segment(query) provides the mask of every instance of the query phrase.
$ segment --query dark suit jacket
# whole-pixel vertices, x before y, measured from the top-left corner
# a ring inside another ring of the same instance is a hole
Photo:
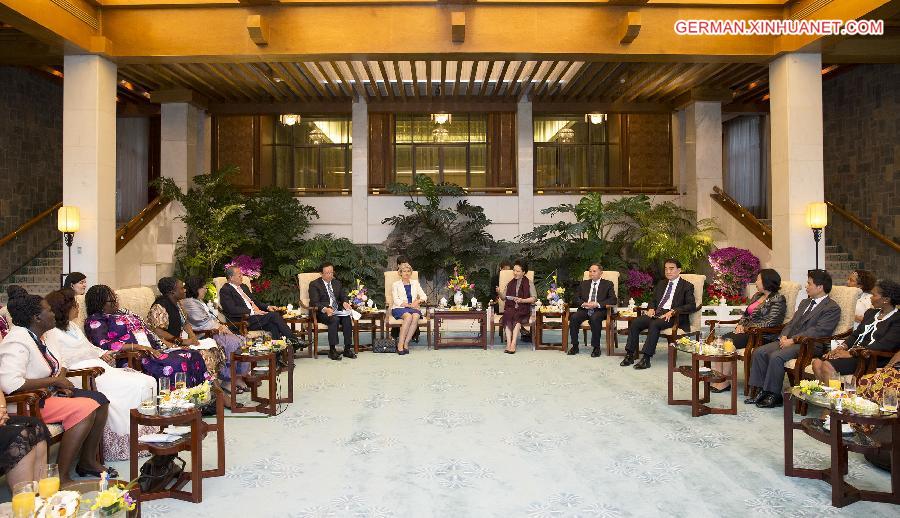
[[[893,314],[890,318],[879,323],[874,332],[870,334],[860,346],[864,347],[871,350],[877,350],[895,353],[900,347],[900,311]],[[880,310],[873,308],[866,311],[864,318],[851,335],[846,341],[848,347],[854,346],[858,338],[864,331],[866,326],[872,323]]]
[[[310,305],[316,307],[319,312],[324,308],[329,306],[330,301],[324,280],[321,277],[309,283],[309,289]],[[344,302],[349,302],[348,296],[341,283],[336,277],[331,282],[332,289],[339,309],[341,309]]]
[[[599,305],[598,309],[602,309],[609,305],[615,305],[617,301],[615,294],[614,287],[611,281],[604,279],[600,279],[597,287],[596,300]],[[592,281],[591,279],[581,281],[577,290],[573,305],[576,308],[581,308],[581,305],[589,300]]]
[[[671,309],[679,312],[679,328],[689,332],[690,329],[690,314],[698,310],[695,299],[694,292],[694,286],[683,278],[679,277],[678,282],[671,297]],[[663,279],[658,283],[654,289],[652,302],[650,308],[655,309],[658,307],[665,294],[669,281],[668,279]]]
[[[219,291],[219,301],[222,308],[222,313],[230,320],[235,321],[240,320],[245,316],[249,316],[251,311],[244,302],[243,298],[230,283],[226,283]],[[263,311],[268,311],[268,305],[255,298],[246,285],[241,284],[241,288],[246,295]]]
[[[825,337],[833,334],[841,316],[841,307],[828,296],[824,301],[818,304],[806,315],[806,311],[811,302],[811,299],[804,299],[790,321],[782,331],[781,335],[790,338],[797,336],[816,337]]]
[[[780,326],[784,321],[787,304],[786,299],[781,293],[773,293],[765,301],[756,308],[752,315],[747,315],[746,309],[738,323],[746,327],[761,327],[766,328]],[[762,292],[756,292],[747,305],[751,305],[765,294]]]

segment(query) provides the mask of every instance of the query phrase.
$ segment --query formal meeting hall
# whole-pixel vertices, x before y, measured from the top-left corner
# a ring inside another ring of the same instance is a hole
[[[0,518],[547,518],[898,517],[900,509],[900,0],[0,0]]]

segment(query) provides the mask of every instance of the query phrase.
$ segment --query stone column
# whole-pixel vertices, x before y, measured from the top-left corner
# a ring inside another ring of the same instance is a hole
[[[205,112],[191,104],[183,102],[161,104],[160,159],[160,176],[172,178],[182,190],[186,191],[193,177],[206,171],[208,161],[202,159],[201,155],[205,147],[204,140]],[[184,223],[174,218],[183,214],[183,208],[178,204],[170,204],[167,212],[171,222],[172,244],[186,231]]]
[[[805,216],[807,204],[824,200],[822,83],[820,54],[788,54],[775,59],[769,66],[770,85],[772,209],[773,241],[772,257],[774,267],[786,279],[805,284],[808,270],[815,267],[815,245],[811,231],[806,225]],[[819,266],[824,269],[824,236],[820,247]]]
[[[698,220],[712,217],[712,200],[709,195],[715,185],[721,187],[723,183],[722,160],[722,129],[721,102],[694,101],[687,105],[684,111],[684,126],[682,146],[678,157],[684,166],[681,184],[686,188],[685,207],[696,211]]]
[[[63,205],[79,207],[80,213],[80,231],[76,234],[72,252],[72,270],[84,273],[90,284],[116,285],[115,267],[116,147],[116,65],[102,57],[93,55],[64,56],[63,135]],[[68,249],[63,258],[63,271],[68,272]]]
[[[360,244],[369,244],[368,233],[368,117],[367,105],[364,100],[357,100],[352,107],[352,174],[351,178],[352,216],[352,242]]]
[[[518,177],[517,186],[518,196],[519,234],[530,232],[534,226],[534,137],[532,103],[524,100],[518,104],[516,121],[517,127],[517,171]]]

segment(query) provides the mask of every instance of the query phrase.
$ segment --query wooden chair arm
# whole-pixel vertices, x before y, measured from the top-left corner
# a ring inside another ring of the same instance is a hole
[[[87,368],[70,370],[66,372],[67,377],[81,377],[82,388],[96,391],[96,378],[104,373],[106,369],[99,367],[91,367]]]
[[[51,396],[49,389],[34,389],[34,390],[18,392],[5,396],[6,404],[17,404],[17,415],[24,415],[42,419],[40,408],[40,401]]]
[[[142,360],[147,353],[140,351],[119,351],[113,353],[113,356],[116,360],[125,359],[129,367],[139,372],[142,372]]]

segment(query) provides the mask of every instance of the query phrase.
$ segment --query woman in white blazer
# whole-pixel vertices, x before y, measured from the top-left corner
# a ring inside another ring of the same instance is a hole
[[[401,279],[395,282],[392,287],[392,297],[391,314],[393,318],[402,321],[398,339],[398,354],[404,355],[409,353],[408,345],[418,326],[418,322],[422,315],[421,304],[427,300],[427,296],[418,281],[411,279],[412,269],[408,263],[402,263],[398,269]]]

